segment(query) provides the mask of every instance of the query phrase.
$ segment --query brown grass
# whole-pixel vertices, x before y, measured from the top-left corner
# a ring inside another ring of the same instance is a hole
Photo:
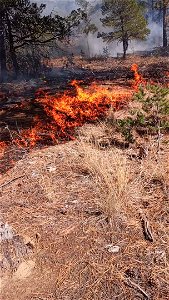
[[[96,184],[99,186],[100,196],[97,200],[96,204],[107,216],[110,222],[113,223],[113,219],[116,213],[123,211],[126,204],[128,193],[129,169],[128,171],[126,158],[123,156],[121,152],[114,149],[107,151],[101,152],[98,145],[92,144],[88,144],[80,140],[79,148],[83,150],[84,156],[84,161],[86,168],[88,168],[91,174],[94,176]]]
[[[145,299],[160,300],[168,299],[169,288],[168,284],[169,280],[168,247],[169,243],[168,216],[169,165],[168,160],[168,136],[163,136],[160,152],[157,156],[157,144],[154,137],[139,137],[139,143],[145,143],[149,149],[147,158],[137,159],[138,150],[135,144],[128,149],[120,149],[108,143],[106,147],[100,147],[100,141],[105,139],[109,142],[110,134],[105,123],[95,125],[86,125],[79,132],[79,137],[77,141],[41,150],[36,150],[17,163],[13,169],[0,178],[0,185],[11,181],[1,189],[1,203],[2,221],[10,224],[15,232],[13,240],[2,242],[2,300],[32,300],[71,299],[80,300]],[[149,222],[154,239],[152,243],[145,239],[141,220],[144,216]],[[30,262],[25,266],[34,265],[26,277],[23,270],[23,278],[18,270],[20,266],[25,267],[24,262]],[[118,246],[119,250],[116,254],[110,251],[113,246]],[[24,177],[14,181],[10,180],[23,175]]]

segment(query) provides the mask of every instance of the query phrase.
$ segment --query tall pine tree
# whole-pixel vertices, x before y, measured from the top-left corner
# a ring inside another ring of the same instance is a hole
[[[163,47],[167,47],[168,45],[168,38],[169,22],[169,0],[153,0],[155,1],[155,5],[156,9],[158,9],[162,10],[163,20]]]
[[[98,36],[103,38],[103,40],[108,42],[117,41],[123,44],[123,57],[125,58],[130,40],[137,40],[137,39],[141,40],[145,40],[150,31],[147,27],[147,22],[144,15],[143,7],[139,4],[137,0],[103,0],[102,14],[106,16],[101,20],[105,27],[110,27],[112,31],[108,33],[103,33]]]

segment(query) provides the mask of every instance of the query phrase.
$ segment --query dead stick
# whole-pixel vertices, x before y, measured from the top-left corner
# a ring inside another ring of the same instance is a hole
[[[143,296],[147,299],[150,299],[149,295],[143,290],[140,286],[129,279],[126,279],[125,282],[128,286],[133,287],[135,289],[136,289],[141,292]]]
[[[148,220],[146,216],[142,211],[141,209],[139,213],[141,221],[143,230],[143,232],[145,239],[151,242],[155,241],[154,240],[151,228],[150,227],[149,221]]]
[[[6,186],[14,181],[15,181],[21,178],[25,177],[25,175],[24,175],[14,178],[11,180],[1,185],[0,184],[0,188],[2,188]]]

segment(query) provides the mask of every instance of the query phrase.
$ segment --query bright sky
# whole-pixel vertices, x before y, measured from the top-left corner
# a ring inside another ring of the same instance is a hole
[[[33,2],[42,3],[46,4],[46,9],[47,13],[49,13],[53,10],[61,15],[68,15],[72,10],[76,8],[75,1],[76,0],[30,0]]]

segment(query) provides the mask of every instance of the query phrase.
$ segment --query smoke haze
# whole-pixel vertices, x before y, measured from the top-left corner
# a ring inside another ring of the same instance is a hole
[[[122,45],[116,42],[110,44],[104,43],[102,39],[97,37],[97,33],[95,34],[89,34],[88,37],[85,37],[85,44],[84,41],[84,36],[76,39],[77,47],[75,47],[77,52],[83,50],[87,55],[92,56],[101,55],[103,54],[103,50],[107,45],[110,56],[117,56],[117,53],[122,53]],[[152,50],[156,47],[162,46],[162,28],[161,24],[157,24],[156,22],[152,22],[152,19],[150,15],[149,20],[149,28],[151,31],[146,41],[134,41],[130,42],[129,46],[128,53],[134,53],[137,51],[145,51]],[[48,14],[52,12],[52,11],[62,16],[68,15],[73,9],[77,9],[78,6],[76,5],[75,0],[35,0],[38,4],[42,3],[46,4],[46,8],[45,13]],[[98,28],[98,32],[109,32],[109,29],[102,26],[100,19],[102,15],[100,9],[96,14],[92,16],[92,23],[95,23]],[[90,4],[95,4],[99,1],[95,0],[90,0]],[[73,52],[75,49],[70,50]]]

